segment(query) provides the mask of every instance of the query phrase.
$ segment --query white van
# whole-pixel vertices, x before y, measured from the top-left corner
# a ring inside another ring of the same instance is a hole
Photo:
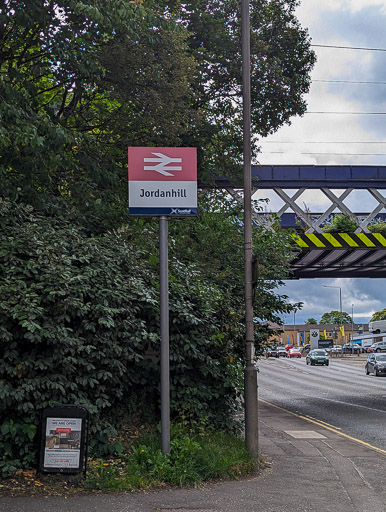
[[[378,321],[374,321],[369,323],[369,332],[371,332],[375,334],[382,333],[386,332],[386,320],[380,320]]]

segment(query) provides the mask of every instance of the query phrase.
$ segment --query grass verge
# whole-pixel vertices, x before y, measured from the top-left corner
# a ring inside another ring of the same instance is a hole
[[[11,478],[0,480],[0,496],[43,495],[71,495],[92,492],[137,491],[147,489],[159,489],[180,486],[191,486],[210,481],[221,479],[236,479],[252,474],[265,464],[261,458],[257,461],[252,458],[246,448],[244,441],[232,434],[219,432],[190,434],[178,427],[173,427],[169,455],[162,454],[159,433],[147,433],[133,440],[119,456],[89,459],[86,477],[81,474],[76,475],[54,474],[37,474],[35,470],[21,470]]]
[[[159,435],[148,435],[131,447],[130,451],[125,455],[113,459],[105,460],[91,461],[84,487],[89,490],[137,490],[146,488],[168,486],[186,486],[221,478],[237,478],[253,473],[257,468],[258,463],[252,458],[246,449],[243,441],[231,434],[221,433],[215,433],[195,435],[188,435],[180,431],[171,438],[170,453],[165,455],[161,451]]]

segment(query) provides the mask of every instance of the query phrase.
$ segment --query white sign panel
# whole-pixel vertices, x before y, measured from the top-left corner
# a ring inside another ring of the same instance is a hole
[[[318,348],[318,344],[320,336],[320,333],[318,329],[313,329],[311,330],[310,331],[310,348],[313,349]]]
[[[197,190],[196,182],[177,182],[177,187],[175,182],[162,182],[136,181],[130,183],[130,199],[131,197],[130,207],[135,208],[141,207],[148,208],[152,208],[156,204],[159,208],[166,207],[174,207],[184,208],[188,202],[189,205],[196,204]]]

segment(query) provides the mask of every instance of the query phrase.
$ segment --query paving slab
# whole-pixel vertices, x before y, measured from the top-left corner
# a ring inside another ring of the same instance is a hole
[[[319,425],[311,424],[304,419],[277,407],[261,401],[259,405],[259,447],[270,465],[257,475],[243,480],[219,482],[194,488],[146,492],[107,494],[93,494],[81,496],[17,497],[0,499],[0,512],[180,512],[382,512],[386,512],[386,455]]]

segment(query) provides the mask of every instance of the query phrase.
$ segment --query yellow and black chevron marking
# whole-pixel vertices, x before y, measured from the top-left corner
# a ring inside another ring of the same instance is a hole
[[[295,234],[291,235],[298,246],[304,249],[313,249],[318,248],[331,249],[364,248],[373,249],[386,248],[386,237],[379,233],[319,233],[313,234]]]

